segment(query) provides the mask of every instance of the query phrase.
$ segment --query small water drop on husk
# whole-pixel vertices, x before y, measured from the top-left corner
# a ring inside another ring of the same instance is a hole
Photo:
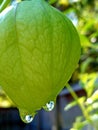
[[[24,123],[31,123],[33,121],[35,114],[26,114],[28,113],[23,110],[19,110],[20,115],[21,119]]]
[[[44,110],[48,111],[52,111],[55,105],[54,101],[50,101],[47,103],[46,104],[43,108],[44,108]]]

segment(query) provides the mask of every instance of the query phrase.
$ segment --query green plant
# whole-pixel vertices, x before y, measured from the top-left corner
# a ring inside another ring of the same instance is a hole
[[[98,2],[97,0],[91,1],[91,2],[87,0],[87,1],[83,2],[85,1],[76,2],[75,4],[72,4],[73,8],[71,8],[71,12],[74,12],[78,21],[77,25],[77,29],[79,33],[81,42],[82,50],[81,56],[78,69],[77,71],[78,73],[78,81],[81,88],[85,90],[86,94],[87,95],[80,98],[79,98],[69,85],[67,86],[73,96],[75,100],[66,107],[65,106],[65,110],[67,110],[74,106],[78,104],[82,110],[83,116],[77,117],[75,123],[73,124],[73,128],[70,129],[73,130],[82,130],[85,126],[90,125],[96,130],[98,130],[98,124],[97,126],[98,118],[98,21],[98,17],[96,17],[98,9]],[[74,78],[74,75],[73,76]]]
[[[53,102],[58,94],[71,77],[72,74],[75,69],[79,59],[80,55],[80,43],[77,31],[76,30],[70,20],[66,17],[60,12],[51,6],[43,0],[39,0],[23,1],[14,3],[9,6],[4,10],[3,9],[8,5],[9,1],[6,0],[1,6],[0,23],[0,83],[3,88],[8,95],[13,101],[19,109],[22,120],[27,123],[32,121],[33,117],[38,110],[46,104],[44,108],[49,107],[49,111],[52,107],[48,105],[53,105]],[[50,100],[50,104],[48,103]]]
[[[83,114],[83,116],[77,117],[75,123],[73,124],[73,128],[70,129],[73,130],[82,130],[84,126],[88,125],[92,125],[95,129],[96,130],[98,129],[98,122],[97,124],[98,118],[98,87],[97,89],[98,85],[98,74],[94,73],[92,74],[82,74],[80,78],[80,86],[84,88],[87,94],[87,97],[85,96],[79,98],[73,90],[71,86],[70,85],[66,85],[67,89],[68,89],[75,100],[71,103],[66,106],[65,109],[66,110],[68,110],[74,106],[78,104],[79,105],[81,110]]]

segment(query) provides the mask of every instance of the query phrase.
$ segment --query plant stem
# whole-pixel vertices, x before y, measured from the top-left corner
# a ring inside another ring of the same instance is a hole
[[[72,96],[75,100],[79,106],[84,116],[87,120],[91,122],[91,120],[87,111],[86,110],[86,109],[83,104],[82,105],[79,101],[79,99],[77,95],[73,90],[71,86],[67,83],[66,86],[67,90],[68,89]]]
[[[10,2],[10,0],[3,0],[3,1],[0,6],[0,13],[7,7]]]

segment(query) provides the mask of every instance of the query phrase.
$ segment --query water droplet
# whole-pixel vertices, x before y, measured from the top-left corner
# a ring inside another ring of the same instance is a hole
[[[20,115],[21,119],[24,123],[31,123],[33,120],[35,114],[27,114],[27,112],[23,110],[19,110]]]
[[[33,120],[33,116],[31,115],[23,115],[25,116],[21,116],[22,121],[25,123],[31,123]]]
[[[43,108],[47,111],[52,111],[54,107],[54,101],[51,101],[47,103],[46,104]]]

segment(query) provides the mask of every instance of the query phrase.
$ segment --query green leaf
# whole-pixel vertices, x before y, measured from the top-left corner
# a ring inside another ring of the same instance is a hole
[[[64,110],[66,111],[73,107],[77,105],[77,102],[80,102],[82,105],[84,101],[85,101],[86,97],[81,97],[77,100],[79,101],[74,101],[70,103],[66,106],[65,106]]]
[[[4,0],[0,0],[0,5],[3,1]]]
[[[83,48],[87,47],[91,47],[91,44],[88,38],[84,35],[80,34],[79,36],[80,36],[81,45]]]
[[[98,90],[96,90],[92,95],[89,99],[88,97],[88,101],[91,100],[93,102],[97,100],[98,102]]]
[[[87,69],[88,68],[90,63],[94,61],[95,61],[95,59],[91,57],[88,57],[85,61],[81,63],[80,70],[81,68],[81,73],[85,73]]]
[[[57,0],[49,0],[50,5],[51,4],[54,4]]]
[[[89,74],[85,73],[87,74],[81,74],[80,77],[80,83],[85,90],[86,90],[88,98],[89,97],[91,96],[93,92],[96,87],[96,83],[98,76],[98,74],[94,73]]]

